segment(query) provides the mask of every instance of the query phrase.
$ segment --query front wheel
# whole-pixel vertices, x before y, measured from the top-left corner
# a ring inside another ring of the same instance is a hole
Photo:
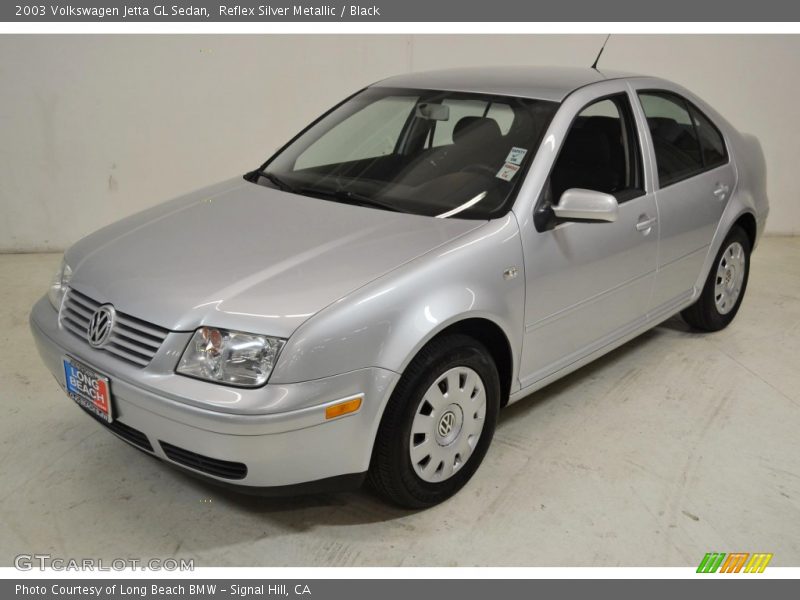
[[[390,501],[408,508],[424,508],[440,503],[454,494],[465,485],[480,465],[492,439],[500,405],[500,384],[497,369],[491,356],[484,346],[472,338],[461,335],[452,335],[433,340],[413,360],[401,378],[386,408],[376,439],[369,476],[374,488]]]
[[[732,229],[724,241],[716,257],[701,294],[696,303],[682,312],[682,317],[693,328],[705,331],[718,331],[727,326],[733,319],[738,311],[744,296],[749,276],[751,246],[747,234],[738,226]]]

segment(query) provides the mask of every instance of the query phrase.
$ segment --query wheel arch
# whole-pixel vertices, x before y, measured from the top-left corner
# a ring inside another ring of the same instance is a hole
[[[735,220],[728,232],[732,229],[737,226],[741,227],[745,232],[750,243],[751,248],[752,250],[755,246],[757,235],[757,224],[755,216],[750,212],[744,212]]]
[[[697,298],[702,290],[706,280],[714,265],[714,260],[721,246],[734,227],[740,226],[745,232],[750,242],[752,253],[759,238],[758,222],[755,215],[748,206],[740,206],[738,212],[731,211],[730,216],[723,215],[713,240],[709,247],[703,266],[696,280],[693,298]]]
[[[514,369],[514,361],[511,343],[505,331],[496,323],[488,318],[471,316],[452,322],[432,333],[410,359],[409,363],[427,346],[434,341],[448,335],[457,334],[462,334],[472,338],[484,345],[492,357],[497,368],[501,387],[501,407],[507,404],[511,392]]]

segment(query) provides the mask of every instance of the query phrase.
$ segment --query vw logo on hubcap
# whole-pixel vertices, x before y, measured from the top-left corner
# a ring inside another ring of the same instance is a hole
[[[453,412],[449,411],[442,416],[438,425],[438,433],[442,438],[446,438],[451,432],[456,420],[456,416]]]
[[[115,319],[115,311],[112,305],[105,305],[98,308],[91,317],[87,330],[87,339],[90,345],[96,348],[100,347],[106,343],[112,331]]]

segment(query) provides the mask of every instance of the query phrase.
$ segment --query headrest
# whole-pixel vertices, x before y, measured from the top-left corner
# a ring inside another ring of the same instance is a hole
[[[611,155],[609,142],[606,135],[594,130],[573,129],[569,134],[565,142],[560,159],[562,157],[569,162],[582,165],[586,165],[609,164]]]
[[[649,127],[653,136],[671,142],[675,142],[685,130],[673,119],[666,117],[651,117],[647,119]]]
[[[586,131],[597,131],[603,133],[610,139],[619,139],[621,134],[621,120],[615,117],[599,116],[590,116],[592,117],[587,117],[584,123],[582,129]]]
[[[454,127],[452,136],[454,143],[460,143],[469,137],[473,142],[478,140],[482,143],[491,143],[501,138],[502,134],[496,120],[487,117],[469,116],[465,116],[460,119]]]

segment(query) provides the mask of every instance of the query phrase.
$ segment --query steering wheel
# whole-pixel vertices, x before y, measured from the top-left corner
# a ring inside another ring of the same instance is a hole
[[[496,173],[495,169],[486,165],[482,164],[472,164],[464,167],[459,170],[460,172],[481,174],[482,175],[487,175],[493,177]]]

